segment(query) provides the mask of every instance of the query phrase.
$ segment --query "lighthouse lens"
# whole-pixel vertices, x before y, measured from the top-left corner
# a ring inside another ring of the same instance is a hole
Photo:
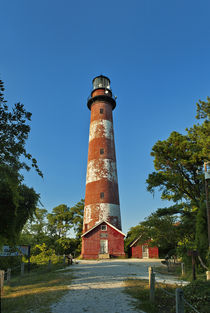
[[[100,77],[96,77],[93,81],[93,89],[103,88],[110,89],[110,83],[109,79],[103,76],[98,76]]]

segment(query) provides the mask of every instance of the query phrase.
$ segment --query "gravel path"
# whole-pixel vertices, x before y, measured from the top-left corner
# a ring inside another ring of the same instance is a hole
[[[128,260],[79,261],[79,264],[75,264],[70,267],[75,277],[72,283],[69,287],[69,292],[63,297],[59,303],[54,304],[51,308],[53,313],[81,313],[85,312],[94,313],[127,313],[144,312],[134,309],[135,300],[123,292],[125,286],[124,281],[128,278],[135,278],[148,279],[148,266],[160,266],[160,260],[152,260],[130,259]],[[167,283],[178,282],[174,279],[158,274],[156,275],[157,281],[167,281]]]

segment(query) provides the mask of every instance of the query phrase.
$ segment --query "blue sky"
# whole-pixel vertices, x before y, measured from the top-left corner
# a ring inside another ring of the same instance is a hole
[[[209,74],[210,60],[210,29],[209,20],[210,4],[209,0],[196,1],[192,0],[129,0],[108,0],[104,2],[93,0],[58,0],[38,0],[34,1],[22,0],[2,1],[0,6],[1,14],[0,25],[1,29],[0,76],[5,83],[6,90],[5,95],[9,104],[21,101],[28,111],[32,112],[31,134],[26,147],[38,161],[40,167],[44,174],[43,180],[33,171],[25,174],[25,183],[33,187],[41,196],[41,202],[50,212],[54,206],[64,203],[71,207],[84,196],[87,160],[90,113],[86,105],[91,89],[92,78],[103,73],[110,78],[113,92],[117,97],[117,106],[113,113],[118,174],[123,231],[126,232],[158,208],[169,205],[161,200],[158,192],[153,196],[146,191],[145,179],[153,170],[153,160],[149,153],[157,140],[165,140],[173,130],[181,132],[195,123],[196,103],[199,99],[205,100],[210,94],[210,78]]]

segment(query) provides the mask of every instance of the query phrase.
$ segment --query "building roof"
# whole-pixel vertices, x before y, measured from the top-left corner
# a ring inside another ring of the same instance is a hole
[[[81,237],[85,236],[87,234],[97,227],[103,223],[105,223],[115,230],[117,231],[124,236],[126,236],[124,233],[114,226],[108,222],[104,220],[101,221],[94,226],[83,234],[82,235]]]
[[[129,246],[130,247],[134,246],[142,236],[142,234],[140,235],[132,242],[131,243]]]

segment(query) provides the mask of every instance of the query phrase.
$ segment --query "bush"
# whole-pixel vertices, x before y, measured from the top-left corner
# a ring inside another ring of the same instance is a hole
[[[21,264],[22,258],[21,256],[7,256],[5,257],[0,257],[0,268],[1,270],[5,270],[5,272],[8,268],[15,269],[16,272],[19,269],[16,269],[18,265],[20,268]]]
[[[192,282],[188,285],[184,287],[183,286],[184,295],[185,299],[199,311],[202,312],[209,312],[210,302],[210,297],[209,293],[210,287],[210,281],[201,281],[197,280],[197,281]],[[191,311],[186,305],[186,312],[191,312]]]
[[[43,245],[37,245],[32,249],[32,253],[31,260],[30,258],[31,263],[35,263],[40,265],[47,264],[51,259],[52,264],[55,264],[61,261],[61,257],[56,255],[55,252],[55,250],[50,248],[47,248],[45,243],[41,244]]]

